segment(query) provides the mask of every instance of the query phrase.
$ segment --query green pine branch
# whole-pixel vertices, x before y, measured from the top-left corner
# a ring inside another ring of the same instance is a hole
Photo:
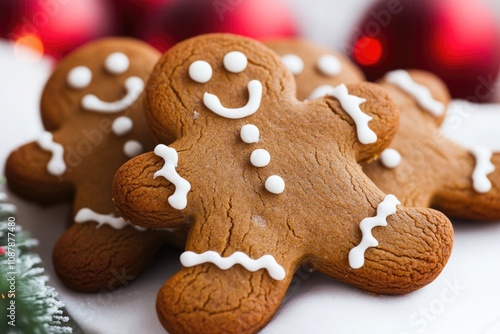
[[[1,295],[0,304],[0,333],[14,334],[37,333],[63,334],[81,332],[80,328],[69,318],[64,309],[64,303],[60,301],[56,290],[47,284],[48,278],[44,273],[41,258],[32,249],[38,245],[38,241],[29,237],[28,233],[24,231],[15,219],[16,208],[10,203],[0,203],[0,291]],[[0,201],[5,200],[4,193],[0,192]]]

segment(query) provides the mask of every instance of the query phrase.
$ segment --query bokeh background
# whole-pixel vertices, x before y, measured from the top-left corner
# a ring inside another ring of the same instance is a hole
[[[142,39],[164,51],[179,41],[198,34],[213,32],[232,32],[262,40],[279,37],[303,37],[328,46],[349,56],[360,65],[370,81],[377,79],[389,70],[400,68],[420,68],[434,72],[448,84],[453,97],[478,102],[500,101],[500,95],[496,84],[500,65],[500,1],[496,0],[314,0],[78,0],[1,0],[0,5],[0,37],[11,40],[17,47],[30,45],[38,54],[25,59],[35,61],[42,55],[59,59],[78,46],[92,39],[112,35],[130,36]]]

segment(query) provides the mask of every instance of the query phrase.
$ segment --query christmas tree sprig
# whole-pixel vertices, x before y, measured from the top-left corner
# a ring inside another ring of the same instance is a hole
[[[64,334],[81,332],[77,325],[65,314],[64,303],[60,301],[56,290],[47,284],[48,280],[39,255],[32,250],[38,245],[38,241],[30,237],[15,220],[16,208],[11,204],[5,203],[6,197],[0,187],[0,291],[1,295],[0,304],[0,333],[15,334],[36,333]]]

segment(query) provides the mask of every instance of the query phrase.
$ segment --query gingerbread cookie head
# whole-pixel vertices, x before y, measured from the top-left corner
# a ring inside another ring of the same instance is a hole
[[[500,155],[480,146],[468,150],[447,139],[438,129],[446,114],[446,109],[450,99],[447,88],[442,81],[430,73],[414,70],[399,70],[388,73],[380,82],[400,108],[401,112],[399,130],[390,148],[382,153],[380,160],[362,167],[368,176],[384,191],[396,194],[401,201],[408,205],[435,207],[453,217],[477,220],[500,220]]]
[[[451,252],[452,231],[448,220],[440,213],[427,209],[409,209],[399,205],[395,196],[383,194],[362,172],[358,162],[372,159],[390,143],[397,121],[397,112],[394,104],[377,85],[366,83],[340,86],[335,96],[304,103],[294,98],[294,78],[275,53],[256,41],[233,35],[214,34],[196,37],[176,45],[160,59],[148,83],[155,88],[148,92],[148,116],[159,139],[174,137],[172,145],[159,144],[153,152],[136,157],[122,166],[115,176],[113,195],[118,211],[133,223],[149,227],[173,227],[189,229],[186,251],[181,255],[182,269],[163,286],[158,295],[157,305],[160,321],[170,333],[195,333],[212,332],[249,333],[258,331],[273,315],[283,299],[295,271],[302,263],[308,263],[321,272],[367,290],[380,293],[405,293],[430,283],[442,269]]]
[[[37,141],[27,144],[12,152],[7,162],[6,173],[9,187],[16,193],[40,202],[52,202],[73,199],[74,203],[70,223],[74,223],[58,242],[54,250],[54,264],[59,277],[69,286],[77,290],[88,291],[111,290],[130,283],[118,277],[135,277],[150,259],[165,238],[165,233],[151,232],[133,227],[115,213],[111,197],[111,187],[114,174],[121,164],[144,150],[152,150],[155,142],[147,127],[143,111],[145,83],[160,55],[158,51],[144,43],[131,39],[115,38],[95,41],[80,48],[59,63],[47,83],[42,96],[42,118],[47,130],[41,134]]]
[[[332,50],[305,40],[295,39],[279,39],[267,41],[265,44],[280,56],[283,63],[293,74],[298,83],[296,95],[299,100],[311,99],[317,97],[321,94],[323,85],[331,85],[336,86],[342,83],[347,84],[361,82],[365,79],[361,70],[352,62],[346,57]]]
[[[89,173],[101,164],[105,165],[116,166],[152,146],[154,142],[147,129],[142,109],[145,83],[159,55],[156,50],[144,43],[131,39],[117,38],[115,39],[104,39],[90,43],[78,49],[59,63],[45,86],[41,101],[41,117],[47,131],[40,135],[37,141],[19,150],[13,152],[6,167],[6,172],[11,188],[26,197],[47,202],[68,198],[75,191],[77,183],[84,179],[92,179],[96,184],[107,183],[114,171],[112,167],[93,172],[97,175],[91,178]],[[108,158],[106,163],[100,162]]]

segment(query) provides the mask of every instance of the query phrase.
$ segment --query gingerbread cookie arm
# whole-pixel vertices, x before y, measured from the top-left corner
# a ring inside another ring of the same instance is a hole
[[[342,84],[336,87],[332,87],[324,98],[312,102],[326,101],[330,109],[339,116],[344,123],[344,130],[350,133],[344,137],[349,139],[344,142],[347,150],[353,150],[356,154],[356,161],[361,162],[368,161],[379,155],[390,143],[396,132],[399,120],[399,114],[396,106],[385,91],[376,84],[366,83],[351,84],[347,86]]]
[[[5,174],[8,181],[8,185],[11,190],[21,196],[28,199],[44,203],[52,203],[62,201],[72,196],[74,189],[73,184],[63,178],[63,171],[66,167],[64,161],[61,156],[61,146],[47,145],[45,147],[54,147],[53,152],[41,148],[39,143],[33,142],[22,146],[10,154],[7,160],[5,168]],[[51,143],[52,134],[46,131],[43,135],[43,143],[47,144]]]
[[[175,186],[164,177],[155,177],[156,173],[161,170],[165,163],[164,159],[153,152],[149,152],[132,159],[123,165],[117,172],[114,179],[112,191],[113,195],[113,200],[118,213],[125,219],[135,225],[150,228],[176,228],[187,229],[189,222],[189,218],[185,211],[176,209],[168,204],[168,199],[175,191]],[[143,198],[151,198],[145,202]],[[136,167],[141,165],[141,169]]]
[[[389,93],[403,113],[409,112],[408,109],[421,111],[423,117],[431,121],[438,127],[442,124],[446,116],[447,108],[451,98],[448,90],[444,82],[439,78],[431,73],[419,70],[395,70],[386,74],[384,78],[379,81]],[[419,108],[414,108],[416,104]]]
[[[378,207],[377,212],[360,223],[360,228],[354,231],[357,235],[354,247],[350,249],[348,259],[344,265],[333,268],[324,266],[327,262],[317,263],[316,268],[340,280],[358,287],[369,292],[383,294],[405,294],[418,289],[430,283],[441,273],[451,254],[453,243],[453,230],[449,221],[442,213],[431,209],[417,208],[408,208],[398,205],[395,213],[384,218],[382,206],[393,205],[388,201],[390,194]],[[386,226],[382,225],[384,221],[388,222]],[[339,273],[338,268],[344,269]]]
[[[342,188],[342,197],[351,199],[347,205],[350,209],[343,217],[336,213],[321,212],[325,222],[315,224],[314,239],[307,248],[312,267],[339,280],[355,285],[369,292],[389,294],[398,294],[407,293],[426,285],[438,276],[450,256],[453,242],[453,229],[449,220],[440,212],[425,208],[409,208],[402,205],[397,197],[391,194],[385,195],[373,185],[372,181],[366,177],[358,166],[349,166],[346,173],[337,172],[337,177],[344,179],[351,178],[357,180],[351,188]],[[295,235],[305,234],[296,227]]]
[[[448,180],[447,184],[438,192],[433,201],[433,206],[446,213],[454,217],[458,218],[480,220],[496,220],[500,219],[500,153],[494,153],[483,147],[477,147],[468,152],[464,151],[460,156],[456,155],[453,171],[454,178]]]

